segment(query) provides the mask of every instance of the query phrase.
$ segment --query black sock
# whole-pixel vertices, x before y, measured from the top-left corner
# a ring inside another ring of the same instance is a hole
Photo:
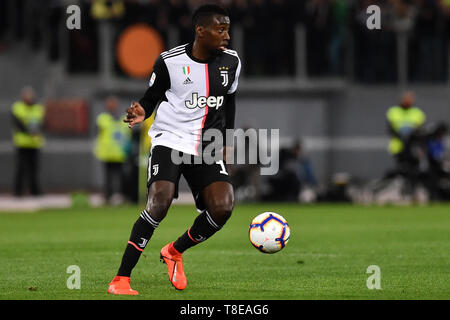
[[[119,270],[117,276],[123,276],[130,277],[132,271],[139,259],[142,252],[145,248],[153,233],[156,228],[158,227],[159,223],[150,217],[150,216],[145,209],[135,223],[132,229],[129,241],[125,250]]]
[[[206,210],[198,216],[195,220],[193,225],[181,236],[174,242],[175,249],[181,253],[189,248],[198,244],[204,241],[220,230],[222,226],[219,226],[211,217],[209,213]]]

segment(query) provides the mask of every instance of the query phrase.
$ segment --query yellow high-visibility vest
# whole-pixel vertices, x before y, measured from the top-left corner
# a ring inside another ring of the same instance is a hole
[[[425,115],[419,108],[413,107],[406,109],[399,106],[392,106],[387,112],[387,119],[394,131],[402,135],[407,135],[416,129],[423,125],[426,119]],[[403,151],[404,146],[402,141],[398,137],[394,137],[390,140],[388,149],[391,154],[397,154]]]
[[[43,106],[39,104],[28,105],[21,101],[15,102],[12,107],[12,112],[15,117],[27,128],[28,128],[29,132],[24,132],[14,128],[13,135],[13,142],[16,147],[23,148],[41,148],[44,144],[44,139],[43,135],[39,131],[33,132],[35,127],[41,126],[44,120],[45,110]]]
[[[121,163],[126,160],[128,153],[127,151],[130,146],[131,140],[131,131],[126,123],[123,122],[124,117],[116,121],[111,114],[104,112],[97,117],[97,124],[99,131],[96,142],[95,150],[94,153],[98,159],[107,162],[117,162]]]

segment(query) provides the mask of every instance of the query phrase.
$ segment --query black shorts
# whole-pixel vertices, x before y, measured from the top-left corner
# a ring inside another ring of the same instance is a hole
[[[191,159],[190,164],[181,163],[177,164],[172,161],[172,152],[177,152],[180,156],[184,155],[182,152],[176,151],[168,147],[158,145],[152,149],[149,160],[148,175],[148,179],[147,188],[155,181],[162,180],[173,182],[175,185],[175,193],[174,198],[178,198],[178,186],[181,175],[185,178],[192,192],[198,210],[202,211],[206,209],[204,202],[201,196],[201,191],[213,182],[222,181],[232,184],[224,162],[225,161],[219,161],[215,163],[211,164],[202,163],[196,164],[200,160],[192,155],[185,155]]]

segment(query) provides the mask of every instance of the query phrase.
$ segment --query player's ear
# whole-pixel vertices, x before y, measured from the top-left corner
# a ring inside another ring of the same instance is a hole
[[[203,37],[204,32],[205,28],[203,26],[197,25],[195,29],[196,33],[197,36],[202,37]]]

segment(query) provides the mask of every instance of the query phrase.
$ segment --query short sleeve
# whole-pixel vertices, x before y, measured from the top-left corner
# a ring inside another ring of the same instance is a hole
[[[170,79],[168,69],[163,59],[160,55],[155,62],[152,73],[149,80],[148,85],[155,93],[159,93],[161,94],[165,93],[165,91],[169,89],[170,85]]]
[[[235,77],[234,81],[231,86],[227,93],[230,94],[234,93],[237,89],[238,85],[238,79],[240,74],[241,68],[241,62],[239,58],[240,57],[237,57],[238,61],[238,65],[237,65]]]
[[[146,114],[146,118],[150,117],[159,101],[166,100],[165,93],[170,87],[170,78],[168,70],[163,58],[159,56],[154,65],[153,71],[151,75],[149,80],[148,87],[144,95],[139,101],[145,110]]]

